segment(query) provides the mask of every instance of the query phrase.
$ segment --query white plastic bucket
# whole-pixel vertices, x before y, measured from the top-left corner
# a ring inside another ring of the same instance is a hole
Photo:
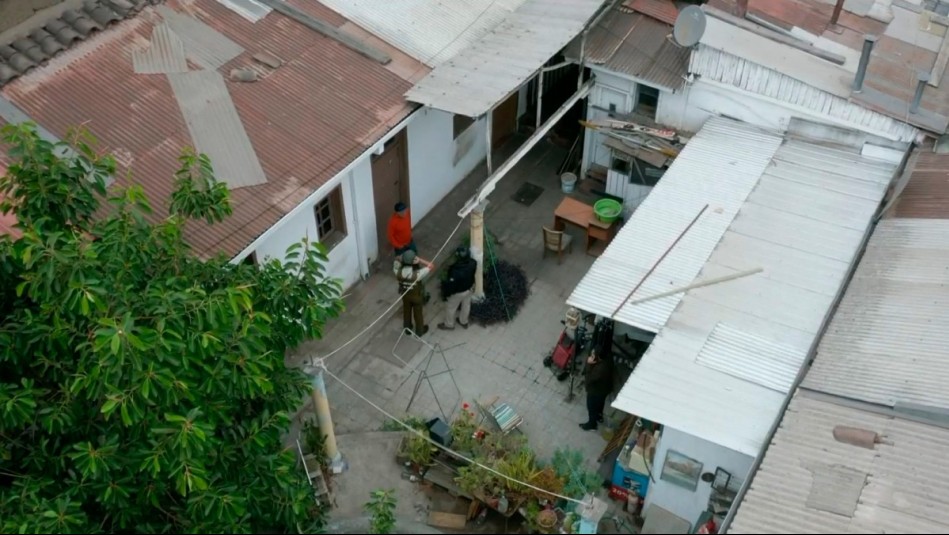
[[[564,173],[561,177],[561,181],[562,189],[563,193],[569,193],[573,192],[577,181],[577,176],[573,173]]]

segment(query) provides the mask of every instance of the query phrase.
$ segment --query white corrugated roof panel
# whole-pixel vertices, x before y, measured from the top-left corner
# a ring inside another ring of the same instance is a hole
[[[613,406],[754,457],[760,451],[772,423],[778,418],[786,393],[815,340],[852,263],[873,216],[896,169],[896,165],[816,143],[786,139],[772,159],[696,278],[697,282],[761,268],[764,272],[686,292],[615,400]],[[709,337],[723,327],[732,334],[725,345]],[[723,152],[730,150],[728,137],[719,140]],[[651,240],[649,236],[639,235],[639,240]]]
[[[428,66],[437,66],[482,37],[499,24],[526,0],[467,0],[463,1],[431,0],[321,0],[321,2],[346,18]]]
[[[499,24],[449,59],[439,64],[424,78],[405,94],[408,100],[440,110],[471,117],[478,117],[489,111],[529,79],[551,58],[580,33],[602,4],[604,0],[527,0]]]
[[[727,533],[946,533],[949,528],[949,462],[945,454],[949,447],[949,429],[903,420],[833,403],[802,391],[795,396],[729,528]],[[833,436],[834,427],[842,425],[872,431],[884,436],[885,442],[868,449],[839,442]],[[827,487],[851,487],[846,478],[834,477],[845,473],[857,475],[865,483],[854,492],[827,494]],[[848,506],[849,514],[834,513],[842,506]]]
[[[913,142],[919,132],[915,127],[864,107],[849,100],[789,76],[785,71],[766,67],[721,50],[700,43],[693,51],[690,58],[689,72],[704,79],[731,85],[743,90],[775,99],[823,115],[849,127],[904,142]],[[775,43],[771,44],[775,47],[780,47]]]
[[[766,168],[781,143],[781,137],[764,132],[752,126],[727,119],[711,118],[688,143],[650,194],[640,205],[572,293],[567,302],[571,306],[606,317],[613,317],[613,313],[707,203],[708,208],[629,300],[652,296],[692,282]],[[682,298],[682,293],[637,304],[626,304],[616,315],[617,320],[654,333],[659,331]]]
[[[949,220],[913,219],[886,219],[881,221],[872,236],[860,265],[820,345],[813,365],[803,383],[806,387],[836,395],[889,406],[904,402],[949,409],[949,313]]]

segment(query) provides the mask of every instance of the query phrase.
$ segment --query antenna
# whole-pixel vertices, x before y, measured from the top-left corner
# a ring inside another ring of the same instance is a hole
[[[692,47],[698,44],[706,28],[706,16],[703,10],[699,6],[691,5],[684,8],[680,13],[676,19],[673,30],[673,38],[676,44],[682,47]]]

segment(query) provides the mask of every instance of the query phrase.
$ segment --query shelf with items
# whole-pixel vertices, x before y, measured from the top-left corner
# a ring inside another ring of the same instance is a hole
[[[610,497],[627,502],[627,510],[634,514],[638,514],[649,488],[656,447],[660,434],[660,425],[636,417],[635,423],[614,464],[611,484]]]

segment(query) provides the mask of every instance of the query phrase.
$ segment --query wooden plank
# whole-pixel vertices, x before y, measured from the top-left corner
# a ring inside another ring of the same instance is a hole
[[[311,16],[300,10],[287,4],[284,0],[258,0],[263,4],[291,19],[309,28],[341,43],[361,54],[385,66],[391,62],[391,57],[374,47],[351,35],[344,33],[328,23]]]
[[[459,514],[433,511],[429,513],[428,524],[432,526],[450,529],[464,529],[467,522],[466,514]]]

